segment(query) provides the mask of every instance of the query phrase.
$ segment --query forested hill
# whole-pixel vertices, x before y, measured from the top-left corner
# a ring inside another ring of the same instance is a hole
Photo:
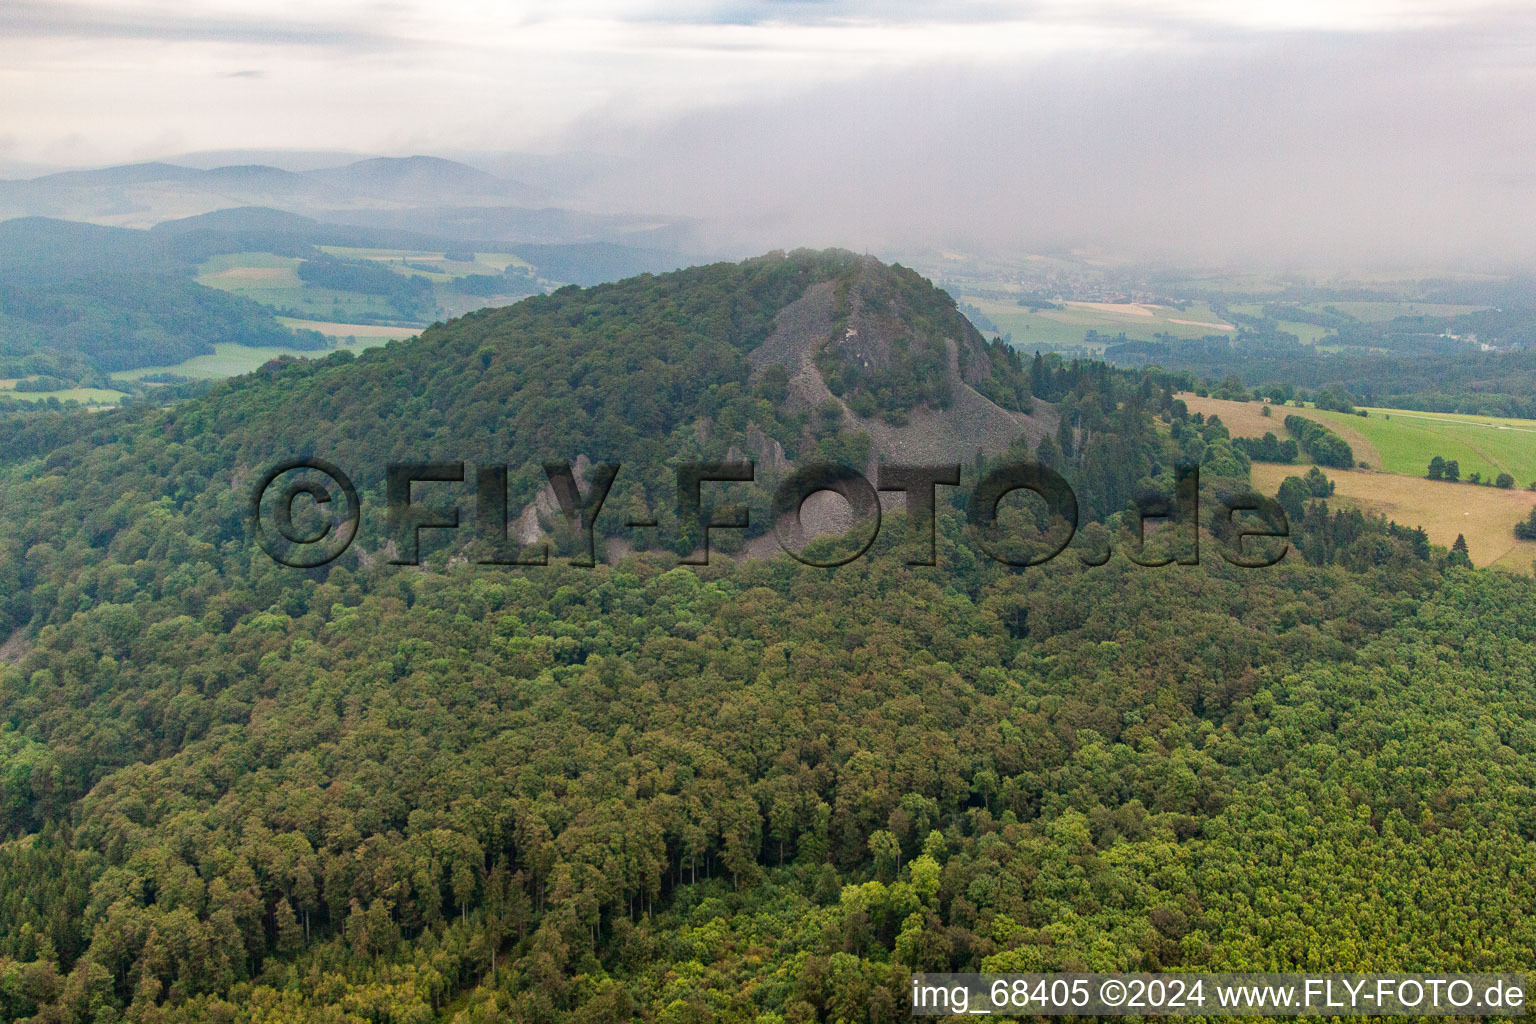
[[[876,454],[924,454],[941,462],[969,462],[980,449],[995,455],[1020,438],[1038,442],[1055,419],[1031,416],[1030,374],[1016,353],[982,340],[945,294],[912,272],[844,251],[775,254],[740,264],[719,264],[584,289],[572,287],[433,327],[415,341],[312,361],[287,360],[220,386],[210,396],[137,421],[129,412],[104,421],[97,440],[129,434],[169,438],[177,470],[165,478],[145,477],[131,460],[107,466],[108,493],[187,501],[215,481],[215,536],[238,536],[239,503],[228,482],[260,472],[275,459],[305,453],[330,459],[380,496],[387,463],[450,459],[478,465],[510,464],[514,513],[528,505],[545,485],[543,462],[558,459],[626,464],[610,500],[615,509],[640,504],[661,516],[660,538],[673,536],[676,486],[670,467],[683,460],[756,459],[762,468],[756,530],[769,525],[764,501],[776,479],[795,464],[825,459],[864,468]],[[50,462],[78,473],[100,461],[83,445],[54,452]]]
[[[247,489],[271,460],[310,453],[343,465],[376,500],[384,462],[449,459],[510,464],[521,501],[537,496],[544,459],[613,459],[641,469],[742,452],[764,465],[909,452],[957,434],[997,456],[1027,452],[1072,477],[1089,518],[1107,518],[1186,459],[1229,481],[1248,468],[1219,425],[1190,416],[1156,372],[1018,358],[971,333],[948,298],[912,273],[845,252],[784,254],[548,295],[462,319],[364,356],[283,362],[170,408],[0,420],[0,1020],[19,1022],[389,1024],[591,1021],[900,1021],[911,970],[1224,969],[1522,969],[1536,951],[1532,919],[1536,597],[1530,580],[1474,572],[1374,521],[1306,509],[1322,553],[1265,570],[1064,560],[1021,573],[981,557],[956,506],[940,504],[937,567],[911,568],[890,549],[832,571],[776,557],[680,568],[676,551],[649,551],[590,568],[475,566],[445,539],[420,570],[387,564],[376,528],[329,568],[278,567],[247,535]],[[614,485],[614,508],[670,515],[676,481],[664,470]]]

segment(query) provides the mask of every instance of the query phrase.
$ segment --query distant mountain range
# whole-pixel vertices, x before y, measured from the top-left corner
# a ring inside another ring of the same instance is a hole
[[[238,205],[261,205],[260,201],[279,196],[315,209],[395,205],[444,205],[448,203],[525,204],[546,201],[547,194],[515,180],[498,177],[457,162],[426,156],[372,158],[328,168],[297,172],[262,164],[233,164],[204,169],[157,162],[62,172],[25,180],[0,182],[0,215],[72,215],[78,219],[114,219],[121,222],[136,216],[151,223],[165,218],[159,214],[172,205],[163,193],[170,190],[179,198],[177,205],[200,204],[215,208]],[[66,208],[55,210],[39,209],[50,204]]]
[[[405,231],[454,239],[543,244],[605,242],[665,249],[685,248],[690,228],[685,220],[636,215],[604,215],[559,208],[550,189],[490,173],[457,161],[428,156],[366,158],[333,166],[292,170],[263,163],[239,163],[205,167],[156,162],[60,172],[27,179],[0,181],[0,221],[22,217],[48,217],[120,227],[148,228],[166,222],[234,208],[263,207],[299,214],[327,223]],[[275,155],[230,153],[236,159]],[[303,167],[316,157],[295,164]]]

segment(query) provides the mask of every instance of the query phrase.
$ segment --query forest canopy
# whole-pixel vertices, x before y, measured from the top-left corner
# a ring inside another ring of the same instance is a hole
[[[937,507],[937,567],[906,565],[901,512],[890,513],[892,544],[835,571],[777,556],[682,567],[664,543],[636,549],[605,533],[595,568],[478,566],[458,548],[428,543],[422,568],[390,565],[376,524],[336,563],[309,571],[278,566],[250,541],[245,502],[261,467],[294,454],[322,454],[375,481],[386,462],[448,456],[509,465],[512,501],[536,502],[548,456],[657,467],[780,445],[788,459],[868,455],[879,420],[796,406],[783,375],[754,374],[751,360],[787,307],[816,285],[884,295],[907,337],[957,340],[954,302],[910,272],[835,251],[773,256],[555,293],[432,328],[412,343],[272,365],[175,405],[0,417],[0,1016],[6,1020],[135,1022],[896,1021],[912,971],[1205,970],[1518,970],[1536,954],[1530,780],[1536,769],[1536,588],[1531,579],[1473,570],[1414,530],[1329,506],[1330,483],[1315,467],[1287,492],[1296,556],[1266,570],[1240,570],[1218,557],[1149,567],[1130,560],[1140,526],[1127,507],[1147,491],[1171,495],[1178,464],[1197,464],[1213,491],[1246,488],[1249,459],[1218,420],[1189,415],[1169,373],[970,348],[971,376],[1015,401],[1020,435],[995,456],[964,455],[967,482],[1001,459],[1030,457],[1068,476],[1082,503],[1081,535],[1067,557],[1021,572],[980,554],[956,488]],[[665,471],[615,485],[613,508],[667,518],[676,487]],[[1215,515],[1197,525],[1208,550],[1235,528]],[[1035,515],[1026,504],[1003,513],[1019,529]],[[941,395],[911,407],[938,416]]]

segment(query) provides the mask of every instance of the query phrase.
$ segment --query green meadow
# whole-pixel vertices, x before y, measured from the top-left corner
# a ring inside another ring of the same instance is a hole
[[[218,255],[199,267],[198,283],[230,292],[272,307],[331,325],[322,332],[338,338],[373,336],[366,325],[350,325],[351,318],[398,321],[400,314],[384,297],[323,288],[301,281],[296,270],[301,260],[260,251]],[[470,275],[499,275],[509,268],[533,269],[529,264],[509,253],[475,253],[473,261],[448,259],[446,253],[414,250],[319,246],[322,251],[338,257],[373,261],[400,275],[425,278],[434,285],[436,313],[426,319],[452,318],[482,307],[515,301],[521,294],[486,297],[461,293],[449,286],[453,280]],[[390,337],[408,336],[416,331],[391,328]]]
[[[384,297],[321,288],[304,282],[297,275],[299,259],[258,252],[244,252],[213,257],[201,266],[196,280],[203,285],[224,290],[279,309],[298,311],[317,319],[342,320],[350,316],[397,318],[399,314]]]
[[[363,248],[334,246],[317,246],[320,250],[335,256],[351,259],[363,259],[385,264],[397,272],[424,276],[436,282],[446,282],[458,277],[483,274],[499,274],[514,265],[531,271],[533,266],[508,253],[474,253],[474,261],[449,260],[446,253],[438,251]],[[421,264],[433,266],[431,271],[422,269]]]
[[[1032,309],[1008,300],[965,294],[959,300],[974,306],[994,322],[1002,333],[1011,334],[1014,346],[1025,351],[1080,347],[1102,350],[1105,340],[1117,339],[1123,333],[1128,340],[1155,340],[1159,334],[1182,338],[1196,338],[1230,333],[1223,320],[1204,303],[1191,303],[1185,309],[1149,304],[1068,302],[1059,309]],[[1097,331],[1101,338],[1096,344],[1086,344],[1085,337],[1089,330]]]
[[[118,391],[96,388],[76,388],[47,392],[18,392],[8,388],[0,388],[0,396],[30,402],[39,402],[54,398],[62,402],[77,402],[90,406],[116,406],[128,395]]]
[[[275,347],[250,347],[227,343],[217,343],[213,354],[197,356],[178,364],[140,368],[111,374],[112,380],[127,382],[139,381],[145,376],[163,373],[169,373],[192,379],[220,379],[252,372],[268,362],[284,355],[306,358],[327,355],[328,351],[312,351]],[[360,339],[358,348],[366,347],[362,343],[379,344],[389,339]]]
[[[1316,416],[1357,432],[1375,446],[1383,471],[1424,477],[1430,459],[1437,455],[1458,462],[1463,481],[1476,471],[1487,481],[1506,471],[1515,477],[1516,486],[1523,488],[1536,481],[1536,421],[1448,415],[1403,410],[1371,408],[1367,417],[1331,412],[1315,412]]]

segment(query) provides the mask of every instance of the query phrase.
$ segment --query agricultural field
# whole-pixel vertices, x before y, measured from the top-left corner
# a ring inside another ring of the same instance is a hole
[[[1281,330],[1294,335],[1304,344],[1316,346],[1329,336],[1330,332],[1328,328],[1316,324],[1287,320],[1278,320],[1275,325]],[[1228,307],[1233,314],[1258,318],[1264,316],[1264,305],[1260,303],[1234,303]]]
[[[1203,303],[1193,303],[1183,310],[1167,306],[1135,303],[1065,302],[1063,308],[1035,310],[1012,301],[965,294],[958,300],[973,305],[994,322],[1001,332],[1012,335],[1014,346],[1023,350],[1083,347],[1089,329],[1113,339],[1121,334],[1132,340],[1154,340],[1159,333],[1188,339],[1228,333],[1234,329]],[[1102,349],[1102,344],[1087,347]]]
[[[1329,337],[1330,333],[1329,329],[1315,324],[1284,320],[1276,321],[1276,326],[1279,330],[1295,335],[1301,343],[1314,346],[1319,346]]]
[[[384,297],[322,288],[303,282],[296,274],[300,259],[259,252],[244,252],[213,257],[202,265],[196,278],[199,284],[227,291],[275,308],[312,314],[315,319],[343,321],[350,316],[395,319],[401,314]]]
[[[350,319],[383,319],[400,323],[400,312],[381,296],[334,290],[301,281],[297,273],[300,259],[258,252],[218,255],[199,267],[198,283],[231,292],[285,312],[301,314],[302,319],[328,322],[333,328],[321,332],[337,338],[404,337],[417,332],[413,330],[382,335],[369,333],[367,326],[350,324]],[[320,250],[339,258],[369,260],[402,276],[423,278],[433,284],[435,310],[428,318],[449,319],[487,306],[507,305],[525,296],[521,293],[492,296],[467,295],[449,286],[455,279],[471,275],[498,275],[510,268],[521,268],[532,273],[532,266],[509,253],[475,253],[473,261],[449,260],[444,252],[321,246]]]
[[[40,402],[55,398],[62,402],[76,402],[93,407],[117,406],[127,395],[123,392],[97,388],[75,388],[45,392],[16,392],[15,387],[19,379],[0,380],[0,396],[11,399],[30,402]]]
[[[1323,422],[1350,443],[1357,459],[1372,468],[1347,471],[1324,469],[1337,486],[1335,502],[1382,515],[1400,523],[1424,528],[1434,543],[1449,546],[1459,533],[1466,537],[1473,563],[1529,572],[1536,557],[1536,542],[1514,540],[1514,525],[1529,516],[1536,494],[1524,488],[1536,478],[1536,422],[1467,416],[1443,416],[1399,410],[1371,409],[1368,417],[1293,407],[1271,407],[1271,417],[1263,416],[1264,403],[1228,401],[1180,394],[1192,412],[1218,416],[1234,436],[1259,437],[1268,431],[1285,438],[1284,416],[1296,413]],[[1514,490],[1426,480],[1427,461],[1435,454],[1460,462],[1463,478],[1477,470],[1487,479],[1498,471],[1510,471],[1517,481]],[[1303,474],[1306,466],[1254,462],[1252,469],[1253,484],[1262,492],[1272,496],[1286,476]]]
[[[1281,439],[1289,436],[1283,426],[1286,415],[1299,414],[1325,423],[1351,445],[1357,462],[1363,463],[1363,468],[1380,468],[1381,457],[1371,440],[1357,429],[1361,418],[1321,412],[1315,409],[1289,406],[1272,406],[1260,401],[1242,402],[1202,397],[1186,392],[1177,395],[1191,411],[1218,417],[1235,437],[1262,437],[1264,433],[1271,432]],[[1271,415],[1263,415],[1267,407]]]
[[[1463,481],[1475,472],[1488,481],[1507,471],[1515,478],[1516,488],[1524,488],[1536,481],[1536,421],[1367,407],[1367,417],[1309,408],[1273,407],[1271,417],[1263,417],[1263,403],[1229,401],[1179,394],[1192,411],[1218,415],[1233,435],[1257,437],[1268,431],[1284,437],[1283,417],[1298,413],[1323,422],[1352,445],[1356,458],[1370,469],[1423,478],[1434,455],[1458,462]]]
[[[1390,473],[1424,477],[1430,459],[1436,455],[1458,461],[1463,481],[1475,471],[1488,481],[1505,472],[1512,474],[1520,489],[1536,481],[1536,421],[1509,420],[1487,417],[1453,417],[1403,410],[1372,408],[1367,417],[1309,410],[1309,414],[1342,431],[1346,427],[1367,439],[1378,455],[1370,464]]]
[[[213,354],[197,356],[178,364],[148,367],[114,373],[110,376],[114,381],[135,382],[149,375],[168,373],[191,379],[203,380],[220,379],[252,372],[271,360],[287,355],[299,358],[310,358],[327,355],[328,351],[301,350],[278,347],[254,347],[225,343],[217,343]]]
[[[350,259],[363,259],[384,264],[402,274],[416,274],[437,282],[443,282],[469,275],[502,273],[509,267],[519,267],[533,273],[533,266],[508,253],[474,253],[474,262],[448,260],[446,253],[420,250],[378,249],[332,246],[317,246],[320,250],[334,256]]]
[[[353,339],[356,344],[348,347],[364,348],[371,347],[393,340],[400,340],[415,336],[421,332],[418,328],[386,325],[356,324],[330,321],[308,320],[279,316],[277,321],[295,330],[312,330],[342,342]]]
[[[259,252],[214,255],[199,268],[196,280],[201,284],[242,295],[259,302],[274,303],[272,296],[278,296],[286,304],[305,287],[297,275],[298,259]]]
[[[1375,472],[1326,469],[1325,473],[1337,488],[1330,503],[1383,515],[1401,524],[1423,527],[1432,543],[1449,547],[1458,535],[1464,535],[1473,564],[1530,573],[1536,560],[1536,541],[1515,540],[1513,526],[1527,517],[1536,501],[1536,493],[1522,490],[1506,491],[1470,485],[1435,482],[1418,477]],[[1252,469],[1253,484],[1262,493],[1273,496],[1286,476],[1299,475],[1304,471],[1296,466],[1254,463]]]

